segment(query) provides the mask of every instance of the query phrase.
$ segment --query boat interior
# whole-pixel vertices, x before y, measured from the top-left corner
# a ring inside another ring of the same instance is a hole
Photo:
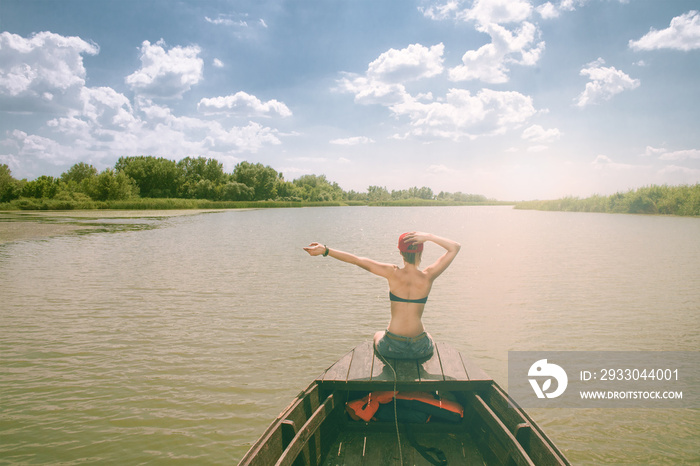
[[[369,345],[360,345],[329,368],[304,391],[300,393],[269,427],[241,464],[282,465],[430,465],[438,464],[529,465],[569,464],[561,453],[533,421],[493,380],[447,345],[439,345],[431,361],[379,361]],[[417,391],[439,395],[444,399],[459,403],[463,409],[463,417],[447,422],[431,417],[429,422],[405,422],[393,414],[392,402],[386,403],[392,413],[377,420],[357,420],[352,418],[347,407],[348,401],[358,400],[378,391],[403,392]]]

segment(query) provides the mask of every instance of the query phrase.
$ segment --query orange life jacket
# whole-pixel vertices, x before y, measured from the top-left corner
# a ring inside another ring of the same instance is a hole
[[[354,420],[363,420],[367,422],[371,421],[379,408],[380,404],[385,404],[391,402],[395,395],[397,399],[418,401],[424,403],[458,414],[462,419],[464,414],[464,409],[459,403],[441,398],[425,392],[404,392],[382,391],[380,392],[372,392],[363,398],[346,403],[346,410]]]

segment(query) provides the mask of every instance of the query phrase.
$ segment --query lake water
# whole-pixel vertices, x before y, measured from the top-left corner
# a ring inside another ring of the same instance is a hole
[[[157,220],[157,228],[0,244],[0,463],[125,464],[151,463],[228,464],[237,462],[277,414],[324,369],[355,346],[386,326],[389,306],[385,280],[329,258],[309,257],[301,248],[312,240],[387,262],[400,263],[395,240],[405,230],[425,230],[460,241],[462,249],[454,264],[434,285],[423,321],[435,338],[450,343],[506,387],[508,350],[652,350],[697,351],[700,346],[700,219],[622,215],[520,211],[507,207],[425,207],[419,208],[341,207],[231,211]],[[700,462],[700,412],[688,409],[542,409],[529,412],[574,464],[671,464]],[[436,245],[427,245],[423,263],[431,263],[441,252]]]

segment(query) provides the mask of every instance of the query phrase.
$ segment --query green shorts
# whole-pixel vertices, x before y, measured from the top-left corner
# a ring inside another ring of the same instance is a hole
[[[374,350],[380,355],[386,358],[393,359],[428,359],[433,353],[434,349],[434,345],[433,341],[428,334],[424,332],[415,337],[407,337],[391,333],[387,330],[384,335],[377,343]]]

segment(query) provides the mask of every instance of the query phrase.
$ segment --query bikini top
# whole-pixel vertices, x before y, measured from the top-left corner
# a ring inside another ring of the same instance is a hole
[[[391,292],[390,291],[389,296],[390,301],[398,302],[411,303],[418,303],[423,304],[427,302],[428,296],[425,297],[420,299],[406,299],[398,297]]]

